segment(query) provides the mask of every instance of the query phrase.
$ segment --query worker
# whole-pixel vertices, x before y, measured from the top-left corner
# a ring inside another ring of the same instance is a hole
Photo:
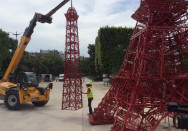
[[[87,115],[92,115],[93,113],[91,105],[93,98],[93,91],[91,87],[93,86],[89,83],[91,82],[87,82],[86,85],[87,89],[87,93],[83,93],[83,94],[87,94],[88,100],[89,114]]]

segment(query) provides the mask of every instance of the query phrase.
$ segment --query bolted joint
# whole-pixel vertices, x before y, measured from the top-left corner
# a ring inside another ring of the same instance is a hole
[[[38,16],[37,19],[38,17],[37,21],[43,23],[50,23],[48,24],[52,23],[52,17],[50,16],[43,15],[39,13],[38,12]]]

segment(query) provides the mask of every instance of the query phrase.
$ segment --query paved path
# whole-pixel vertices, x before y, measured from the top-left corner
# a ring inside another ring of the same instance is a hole
[[[87,97],[84,93],[83,96],[83,108],[77,111],[73,111],[61,110],[62,94],[62,82],[54,82],[54,87],[50,95],[50,100],[45,107],[36,107],[29,103],[23,104],[21,110],[17,111],[11,111],[6,108],[3,101],[1,99],[0,102],[0,131],[110,131],[112,125],[91,125],[89,124],[88,115],[88,106]],[[110,87],[109,86],[104,87],[102,82],[93,82],[93,85],[94,99],[92,103],[92,108],[96,108]],[[161,122],[160,126],[156,128],[159,131],[168,131],[168,129],[163,129],[163,122]],[[87,91],[85,84],[86,81],[87,83],[87,79],[86,78],[83,84],[83,92]],[[42,83],[43,86],[47,85],[47,83]],[[172,128],[171,127],[172,131],[176,129]]]
[[[6,108],[3,101],[1,99],[0,102],[0,131],[109,131],[112,125],[106,125],[94,126],[90,125],[88,119],[88,115],[87,96],[83,94],[83,103],[84,107],[81,109],[77,111],[73,111],[61,110],[62,94],[62,82],[54,82],[54,87],[50,95],[50,100],[45,107],[36,107],[29,103],[23,104],[21,110],[17,111],[11,111]],[[95,98],[93,101],[92,106],[96,108],[98,104],[102,98],[105,94],[104,91],[100,92],[99,88],[95,88],[95,83],[93,87],[94,89],[94,94]],[[83,91],[86,92],[85,82],[84,84],[83,82]],[[43,86],[47,84],[48,83],[42,83]]]

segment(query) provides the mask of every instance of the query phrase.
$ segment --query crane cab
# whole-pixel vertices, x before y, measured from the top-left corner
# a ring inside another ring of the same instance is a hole
[[[38,83],[36,74],[33,72],[20,72],[18,75],[17,79],[17,83],[22,85],[23,86],[27,87],[30,86],[38,87]]]

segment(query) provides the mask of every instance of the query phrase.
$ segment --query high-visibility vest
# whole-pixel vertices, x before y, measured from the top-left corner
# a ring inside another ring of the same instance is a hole
[[[89,98],[93,98],[93,91],[91,87],[87,87],[90,89],[90,92],[88,92],[87,97]]]

